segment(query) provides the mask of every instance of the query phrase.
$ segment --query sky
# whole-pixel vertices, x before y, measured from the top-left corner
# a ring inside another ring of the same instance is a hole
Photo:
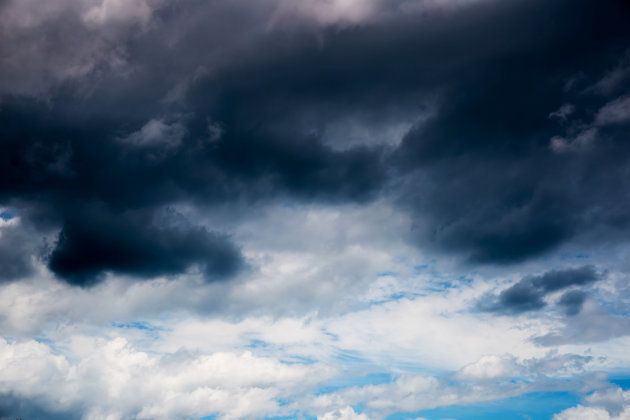
[[[405,419],[630,419],[630,124],[630,3],[619,0],[0,0],[0,419],[307,419],[330,420]]]

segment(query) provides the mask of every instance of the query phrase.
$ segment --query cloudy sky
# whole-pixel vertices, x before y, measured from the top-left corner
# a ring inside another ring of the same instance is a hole
[[[484,419],[630,419],[630,3],[615,0],[0,0],[0,418],[15,419]]]

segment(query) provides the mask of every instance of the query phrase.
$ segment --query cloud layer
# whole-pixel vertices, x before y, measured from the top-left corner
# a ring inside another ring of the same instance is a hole
[[[380,418],[395,414],[422,417],[431,409],[501,401],[534,393],[570,393],[576,400],[556,410],[559,419],[583,416],[625,416],[627,393],[607,382],[607,375],[627,371],[630,330],[628,271],[630,128],[630,10],[624,2],[517,0],[305,0],[215,0],[49,0],[0,0],[0,416],[79,418],[263,418],[267,416],[318,416],[323,419]]]

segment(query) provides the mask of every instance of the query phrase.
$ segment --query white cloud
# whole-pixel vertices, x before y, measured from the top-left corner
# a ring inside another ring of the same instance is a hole
[[[482,380],[493,379],[507,376],[516,372],[515,360],[513,356],[507,356],[487,355],[489,356],[484,356],[477,361],[463,367],[458,373],[457,377],[464,379]]]
[[[66,359],[60,356],[52,354],[47,346],[31,340],[17,343],[10,343],[0,337],[0,393],[5,394],[14,393],[21,396],[27,396],[31,398],[47,398],[50,384],[62,384],[69,371],[69,365]],[[51,402],[63,407],[71,396],[60,393]]]
[[[491,318],[482,320],[462,309],[486,290],[473,285],[446,293],[377,304],[344,314],[312,315],[297,317],[250,316],[231,319],[219,316],[206,317],[200,313],[161,311],[149,317],[142,327],[110,325],[113,320],[124,321],[142,305],[199,294],[199,285],[164,281],[144,282],[126,286],[111,279],[95,289],[70,289],[60,283],[17,283],[0,287],[3,324],[27,337],[43,330],[47,341],[40,343],[27,339],[4,343],[2,361],[20,370],[2,369],[4,390],[57,409],[78,409],[88,418],[130,418],[171,418],[206,415],[214,411],[226,418],[242,418],[305,411],[322,416],[344,415],[346,406],[366,405],[365,417],[376,418],[387,412],[418,409],[503,398],[549,385],[549,376],[580,377],[587,359],[563,354],[543,354],[528,341],[533,332],[547,328],[531,320],[514,324]],[[331,378],[351,374],[360,375],[380,369],[396,373],[394,383],[362,386],[316,396],[308,395]],[[449,384],[435,377],[408,373],[423,366],[443,371],[456,371],[457,384]],[[510,377],[529,377],[527,382],[504,388]],[[278,399],[294,402],[282,407],[277,403]],[[20,386],[20,375],[32,381]],[[353,355],[354,361],[344,361],[343,355]],[[460,348],[466,351],[452,352],[444,348]],[[61,386],[52,388],[47,386],[51,381]],[[31,375],[29,365],[38,370]]]
[[[165,419],[207,415],[215,412],[223,418],[245,418],[279,411],[277,398],[290,396],[312,386],[329,375],[329,371],[318,365],[288,365],[271,358],[255,356],[249,352],[217,352],[209,354],[193,354],[182,352],[167,354],[156,354],[139,351],[123,338],[106,339],[76,336],[60,350],[68,354],[63,356],[47,345],[33,341],[15,342],[0,341],[0,392],[38,401],[51,410],[77,409],[84,413],[84,418],[140,418]]]
[[[328,412],[320,416],[318,416],[318,420],[368,420],[368,417],[364,414],[357,414],[352,407],[347,406],[340,409]]]
[[[317,362],[302,364],[280,362],[278,357],[282,352],[275,352],[274,357],[257,355],[248,350],[214,351],[186,349],[186,342],[178,351],[139,350],[136,344],[113,334],[97,337],[77,334],[62,342],[45,343],[32,340],[16,341],[0,340],[0,394],[10,394],[28,401],[34,401],[51,411],[75,410],[87,419],[151,418],[156,419],[195,417],[216,414],[221,418],[257,418],[267,415],[286,415],[297,411],[314,413],[322,419],[358,419],[377,418],[396,411],[413,411],[428,408],[493,400],[556,386],[567,387],[564,367],[572,355],[549,355],[544,358],[514,363],[528,368],[520,371],[504,371],[505,381],[476,382],[478,378],[462,378],[456,383],[421,374],[401,374],[391,383],[350,387],[336,392],[314,395],[313,391],[342,372],[329,365]],[[620,402],[609,396],[593,395],[588,403],[611,406]],[[351,407],[358,404],[365,406],[366,414],[356,413]],[[516,374],[527,381],[509,381]],[[313,341],[315,337],[303,337],[297,340]],[[288,405],[278,404],[280,400],[289,401]],[[553,385],[555,375],[561,380]],[[284,336],[292,335],[289,327]],[[578,375],[584,370],[578,369],[573,373]],[[545,380],[531,380],[543,376]]]
[[[51,407],[76,409],[89,417],[177,418],[185,415],[202,416],[215,410],[225,417],[239,418],[307,411],[317,415],[340,416],[357,403],[369,406],[364,415],[374,419],[387,412],[503,398],[549,385],[548,375],[538,377],[527,372],[555,372],[569,378],[580,376],[585,360],[564,353],[593,354],[592,366],[604,366],[597,356],[606,355],[613,359],[607,366],[628,364],[627,343],[563,344],[559,354],[550,354],[530,339],[561,330],[564,320],[552,317],[496,317],[470,311],[475,301],[485,293],[522,276],[517,270],[510,273],[511,279],[478,273],[459,283],[454,275],[434,268],[404,239],[410,221],[381,202],[368,206],[293,206],[262,208],[258,215],[240,220],[237,227],[224,223],[256,268],[233,282],[206,284],[190,273],[174,279],[158,278],[140,282],[112,275],[94,288],[75,288],[54,280],[41,261],[33,278],[0,286],[0,330],[17,340],[5,342],[5,360],[12,364],[17,350],[42,362],[40,366],[28,359],[15,362],[33,382],[21,386],[7,369],[3,389]],[[350,388],[333,393],[313,395],[318,386],[333,378],[365,375],[371,372],[387,372],[395,378],[393,383]],[[497,384],[525,375],[532,387],[496,388]],[[205,215],[208,223],[224,224],[220,209]],[[205,223],[201,213],[189,210],[187,216]],[[418,369],[431,369],[440,375],[417,375]],[[442,380],[444,375],[462,385],[452,386]],[[224,210],[238,220],[238,208]],[[63,384],[53,389],[42,384],[51,382]],[[36,366],[39,373],[30,375],[30,365]],[[30,337],[41,337],[41,344]],[[279,405],[278,399],[291,402]]]
[[[568,409],[558,414],[554,415],[554,420],[599,420],[626,419],[629,417],[611,417],[609,413],[605,410],[601,408],[585,407],[579,405],[579,406]]]
[[[529,337],[537,331],[546,331],[547,327],[542,323],[532,320],[514,329],[514,320],[498,317],[482,317],[468,311],[470,305],[483,289],[462,287],[448,292],[411,299],[402,299],[373,306],[369,309],[353,312],[331,321],[326,330],[338,337],[338,347],[358,351],[370,357],[374,362],[386,365],[407,364],[454,370],[473,362],[488,354],[514,353],[521,357],[541,356],[545,352],[528,341]],[[450,348],[465,348],[467,351],[453,352],[442,351]]]
[[[583,403],[577,406],[565,410],[553,416],[553,420],[626,420],[630,419],[630,391],[623,391],[617,387],[610,387],[607,389],[596,392],[587,397]]]
[[[479,376],[479,370],[471,377],[464,378],[455,374],[456,381],[451,377],[442,378],[420,374],[401,374],[392,382],[377,385],[371,384],[346,388],[335,392],[314,396],[309,396],[297,402],[296,407],[318,413],[328,413],[331,407],[341,410],[347,406],[362,405],[368,418],[383,418],[395,412],[410,412],[447,406],[476,403],[508,398],[525,393],[547,390],[569,390],[576,392],[586,386],[595,388],[603,384],[599,378],[579,377],[585,372],[586,360],[575,355],[558,355],[551,353],[538,359],[518,360],[512,357],[510,362],[515,367],[492,372],[492,380],[484,381],[479,379],[490,379],[487,375],[487,369]],[[574,381],[567,381],[567,367],[571,368]],[[479,360],[476,365],[486,364],[490,358]],[[497,358],[491,364],[496,364]]]

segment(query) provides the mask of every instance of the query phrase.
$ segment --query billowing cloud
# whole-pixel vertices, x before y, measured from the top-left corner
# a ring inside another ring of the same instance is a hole
[[[284,364],[276,360],[254,356],[247,352],[237,354],[220,352],[204,355],[180,353],[158,357],[137,350],[122,338],[106,341],[97,340],[87,337],[77,337],[73,346],[78,363],[56,354],[48,345],[32,341],[13,343],[0,341],[1,392],[33,401],[53,413],[66,410],[84,412],[83,417],[92,418],[173,418],[219,414],[224,418],[245,418],[278,411],[277,398],[324,379],[330,374],[325,367]],[[23,374],[28,376],[28,381],[19,381]]]
[[[579,405],[575,407],[569,408],[553,416],[553,420],[595,419],[607,420],[622,419],[630,417],[630,392],[624,391],[618,387],[608,387],[610,388],[595,392],[587,397],[584,405]]]

